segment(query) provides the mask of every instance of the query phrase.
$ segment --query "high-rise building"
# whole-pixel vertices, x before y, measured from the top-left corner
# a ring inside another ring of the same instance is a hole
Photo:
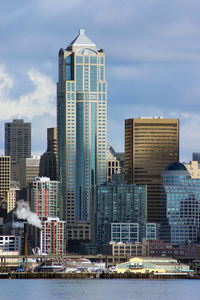
[[[146,211],[147,191],[146,186],[138,186],[134,184],[130,185],[127,185],[123,183],[115,183],[114,181],[108,182],[91,188],[91,192],[92,200],[91,205],[92,217],[91,221],[92,233],[92,241],[95,243],[100,245],[109,242],[111,239],[111,233],[112,223],[118,223],[120,232],[124,225],[120,225],[120,223],[130,223],[134,226],[136,226],[132,223],[138,223],[139,230],[138,241],[145,237]],[[127,242],[129,236],[127,234]]]
[[[25,123],[23,119],[14,119],[13,122],[5,123],[5,155],[10,156],[11,158],[11,180],[19,180],[19,164],[21,159],[31,157],[31,123]]]
[[[8,213],[13,210],[16,206],[17,199],[17,195],[20,190],[16,188],[10,188],[7,193],[7,213]]]
[[[194,161],[198,161],[200,164],[200,153],[198,152],[194,153],[192,153],[192,160]]]
[[[200,178],[200,164],[199,162],[195,160],[196,161],[190,161],[190,163],[183,163],[189,173],[190,173],[191,177],[195,179]]]
[[[111,150],[111,146],[109,144],[108,147],[106,155],[106,181],[112,181],[112,177],[114,174],[118,174],[121,173],[120,161],[116,159],[116,158],[114,154]]]
[[[58,154],[57,149],[57,128],[48,128],[47,131],[47,151],[41,156],[40,163],[40,168],[39,175],[40,177],[45,176],[43,177],[48,177],[52,180],[57,180],[58,178],[57,174],[58,170],[57,159]]]
[[[129,184],[133,183],[141,185],[147,185],[147,217],[149,222],[159,222],[160,220],[161,203],[160,192],[160,175],[170,163],[179,160],[179,119],[164,119],[161,117],[155,117],[153,118],[141,118],[125,120],[125,181]]]
[[[45,220],[48,217],[59,217],[60,215],[60,182],[56,181],[50,181],[50,178],[42,177],[36,177],[34,181],[29,185],[29,200],[32,211],[36,213],[41,220]]]
[[[162,174],[161,177],[162,178],[161,185],[161,219],[160,238],[166,242],[169,242],[173,244],[182,244],[197,243],[197,236],[199,229],[200,225],[199,221],[200,195],[200,179],[192,179],[190,174],[184,165],[178,162],[175,162],[170,164]]]
[[[48,255],[64,255],[66,252],[66,222],[62,221],[58,218],[50,218],[50,217],[42,223],[42,237],[40,247],[42,251],[42,253],[46,253]]]
[[[62,189],[64,212],[64,217],[68,225],[71,225],[81,221],[89,221],[90,217],[90,187],[94,184],[100,184],[105,181],[106,177],[107,120],[107,87],[105,79],[105,54],[102,49],[98,49],[94,43],[87,37],[83,29],[81,29],[77,37],[68,45],[66,49],[60,49],[59,54],[59,78],[57,88],[57,121],[58,145],[59,175]]]
[[[21,160],[20,161],[20,173],[19,175],[20,189],[25,189],[31,181],[32,182],[37,176],[38,178],[39,170],[40,157],[35,156],[37,157],[27,158],[25,158]]]
[[[0,199],[6,199],[7,195],[7,191],[10,189],[10,185],[11,173],[10,175],[11,169],[10,156],[0,156]]]

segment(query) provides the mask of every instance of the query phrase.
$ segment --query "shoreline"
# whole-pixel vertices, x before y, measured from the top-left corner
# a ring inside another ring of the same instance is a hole
[[[151,274],[147,274],[137,273],[139,274],[129,273],[122,274],[114,273],[78,273],[46,272],[7,272],[5,273],[0,273],[0,279],[148,279],[152,280],[169,279],[200,279],[200,275],[189,276],[185,274],[174,274],[170,275],[158,274],[159,275]]]

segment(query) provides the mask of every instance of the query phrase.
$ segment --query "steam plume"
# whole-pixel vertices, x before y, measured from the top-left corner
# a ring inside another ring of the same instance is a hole
[[[41,229],[42,227],[42,226],[41,222],[39,218],[35,213],[31,211],[28,203],[23,200],[21,200],[17,202],[17,207],[16,214],[18,219],[22,219],[27,220],[28,223],[37,227]]]

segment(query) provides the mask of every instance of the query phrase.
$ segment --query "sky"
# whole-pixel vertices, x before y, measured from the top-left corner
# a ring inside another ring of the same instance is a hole
[[[192,152],[200,152],[200,20],[199,16],[200,6],[200,0],[103,0],[99,1],[89,0],[17,0],[0,0],[0,154],[4,154],[4,122],[10,122],[14,118],[23,118],[28,122],[32,122],[32,154],[42,154],[46,149],[46,128],[56,126],[56,88],[58,68],[58,53],[60,48],[65,48],[78,34],[80,28],[84,28],[87,35],[99,48],[103,48],[106,54],[106,78],[108,86],[108,139],[116,151],[124,151],[124,120],[128,118],[159,116],[166,118],[180,118],[180,161],[188,161],[192,160]]]

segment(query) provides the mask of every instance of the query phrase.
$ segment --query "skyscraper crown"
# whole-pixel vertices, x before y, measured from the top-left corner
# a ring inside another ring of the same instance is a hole
[[[96,45],[89,39],[85,33],[85,30],[84,29],[80,29],[79,32],[78,36],[68,45],[67,49],[72,47],[73,46],[82,46],[80,47],[85,46],[89,47],[91,46],[96,47]]]

